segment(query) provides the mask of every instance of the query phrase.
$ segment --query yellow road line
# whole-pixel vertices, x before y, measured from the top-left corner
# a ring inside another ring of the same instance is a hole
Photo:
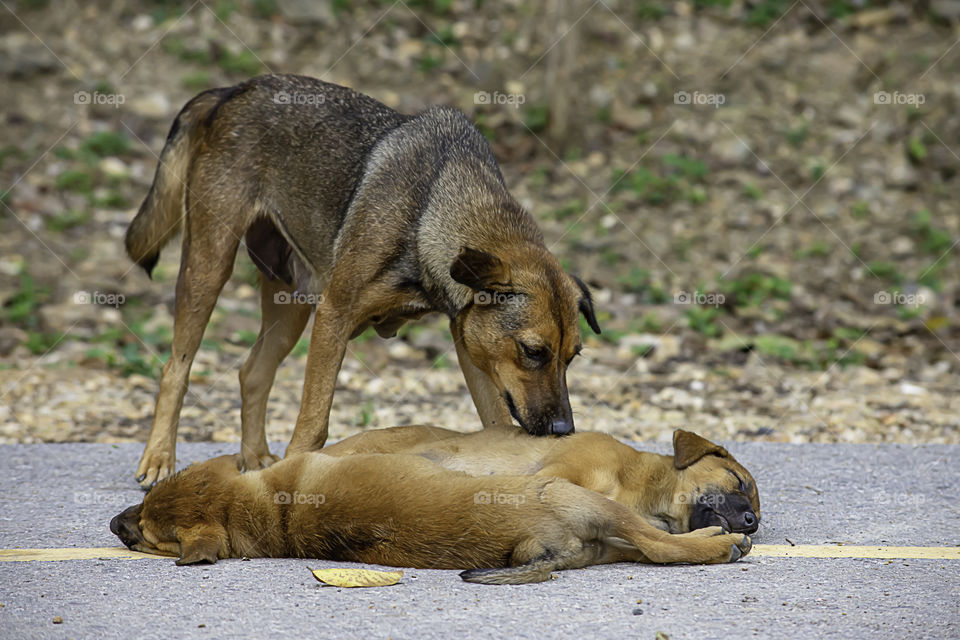
[[[960,547],[913,547],[879,546],[829,545],[754,545],[750,555],[756,557],[800,558],[855,558],[960,560]],[[0,562],[84,560],[110,558],[115,559],[156,559],[171,560],[170,556],[153,555],[130,550],[124,547],[108,547],[104,548],[52,548],[30,549],[0,549]]]
[[[913,547],[834,545],[754,545],[750,555],[765,557],[835,558],[870,558],[893,559],[960,559],[960,547]]]
[[[125,547],[109,547],[107,548],[52,548],[30,549],[0,549],[0,562],[47,561],[74,560],[83,560],[107,558],[120,559],[171,559],[171,557],[148,554],[130,550]]]

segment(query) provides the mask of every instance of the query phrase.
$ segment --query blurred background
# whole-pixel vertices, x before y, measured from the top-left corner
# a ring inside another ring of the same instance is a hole
[[[665,440],[679,426],[712,438],[804,442],[960,442],[960,246],[960,138],[960,1],[890,2],[863,0],[567,0],[373,0],[3,1],[0,10],[0,74],[4,88],[0,132],[0,442],[67,441],[146,441],[161,364],[169,353],[179,243],[169,245],[151,281],[128,261],[121,246],[124,231],[148,189],[167,130],[181,105],[200,91],[269,72],[299,73],[350,86],[408,114],[440,102],[461,108],[489,139],[513,194],[537,217],[553,252],[594,289],[603,335],[585,334],[586,349],[567,374],[578,429],[607,431],[628,439]],[[445,318],[430,315],[389,341],[368,333],[350,344],[334,401],[330,435],[339,438],[365,428],[422,422],[472,430],[479,424],[456,361]],[[239,440],[238,372],[259,330],[255,270],[242,250],[194,365],[179,434],[188,440]],[[289,439],[299,404],[309,329],[278,375],[268,413],[270,439]]]

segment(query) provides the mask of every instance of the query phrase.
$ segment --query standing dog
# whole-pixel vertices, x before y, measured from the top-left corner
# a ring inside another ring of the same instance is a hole
[[[548,580],[552,571],[620,561],[663,563],[719,563],[736,561],[751,550],[751,540],[743,533],[727,533],[721,525],[694,530],[698,496],[737,495],[751,512],[759,507],[752,479],[723,449],[693,434],[678,432],[672,464],[636,457],[633,465],[623,466],[624,454],[604,444],[601,434],[578,434],[555,444],[579,437],[584,455],[591,461],[579,470],[623,477],[617,502],[562,477],[577,468],[573,457],[563,454],[534,475],[471,475],[442,466],[428,456],[397,453],[356,453],[334,457],[320,451],[289,458],[262,471],[242,474],[240,456],[222,456],[190,467],[158,484],[140,504],[129,508],[111,520],[110,529],[131,549],[177,557],[179,565],[241,557],[307,557],[425,568],[467,569],[461,576],[467,581],[491,584],[515,584]],[[670,502],[684,533],[670,534],[649,523],[643,510],[653,505],[657,514]],[[545,461],[541,439],[518,435],[514,450],[535,451],[526,458]],[[730,483],[734,468],[740,476],[739,485]]]
[[[565,380],[567,366],[580,349],[579,313],[599,332],[587,286],[565,272],[546,246],[533,218],[510,196],[484,136],[457,109],[436,107],[410,117],[349,89],[302,76],[266,75],[235,86],[202,92],[184,106],[171,127],[152,187],[126,234],[127,253],[150,274],[164,245],[183,226],[183,253],[177,282],[172,353],[163,369],[152,428],[136,477],[145,489],[174,470],[177,425],[191,365],[220,291],[231,274],[241,239],[260,272],[262,320],[259,336],[240,372],[242,403],[242,460],[245,469],[258,469],[275,462],[265,438],[265,409],[277,368],[296,343],[315,308],[301,407],[287,455],[321,448],[325,442],[334,387],[348,341],[372,325],[381,336],[392,336],[404,322],[435,310],[448,314],[460,364],[484,427],[509,428],[513,419],[531,435],[563,435],[575,431]]]

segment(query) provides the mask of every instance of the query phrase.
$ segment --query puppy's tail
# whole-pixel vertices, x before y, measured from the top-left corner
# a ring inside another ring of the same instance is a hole
[[[553,571],[559,568],[558,563],[554,554],[548,553],[537,557],[525,564],[513,567],[473,569],[464,571],[459,574],[464,581],[473,583],[498,585],[538,583],[550,580],[553,576]]]
[[[161,250],[180,230],[185,213],[185,199],[187,175],[191,158],[190,147],[199,127],[208,125],[219,105],[231,96],[235,87],[209,90],[201,93],[185,105],[173,122],[160,156],[157,170],[151,187],[137,214],[128,228],[125,238],[126,251],[130,258],[150,275],[158,260]]]

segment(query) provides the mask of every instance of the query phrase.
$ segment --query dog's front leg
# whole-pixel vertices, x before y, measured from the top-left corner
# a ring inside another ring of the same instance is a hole
[[[285,457],[322,448],[327,438],[329,416],[338,373],[342,364],[352,325],[340,306],[332,304],[328,300],[318,305],[315,314],[306,367],[305,378],[300,410],[292,439],[285,453]]]
[[[456,320],[452,320],[450,325],[460,366],[484,428],[509,428],[512,424],[512,419],[506,403],[494,384],[486,374],[473,364],[467,351],[462,333],[459,329]]]

